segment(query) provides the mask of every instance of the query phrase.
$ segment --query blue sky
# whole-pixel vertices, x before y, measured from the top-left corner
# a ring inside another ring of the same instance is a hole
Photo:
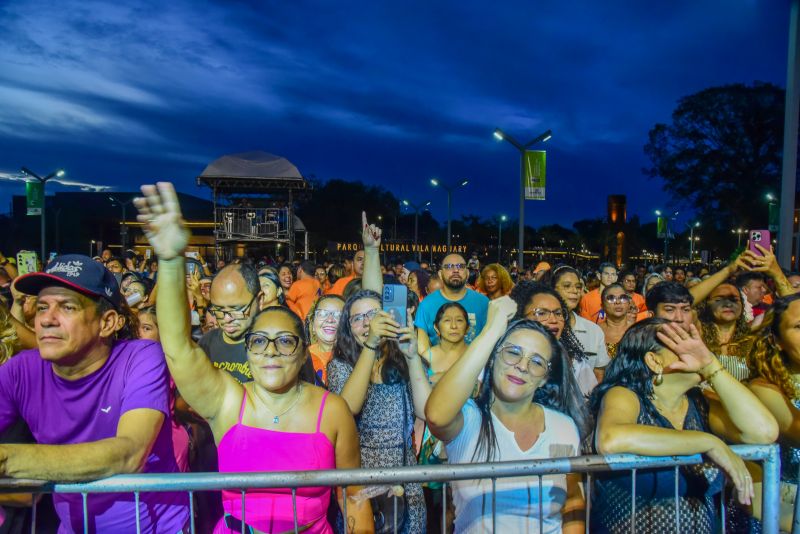
[[[170,180],[187,193],[207,195],[194,181],[205,165],[224,154],[260,149],[287,157],[305,174],[324,180],[339,178],[377,184],[414,201],[433,200],[433,215],[444,221],[445,195],[427,185],[430,177],[471,182],[454,196],[453,215],[506,213],[513,218],[517,213],[519,158],[514,148],[491,138],[496,126],[526,141],[550,127],[554,134],[548,145],[548,201],[526,203],[526,223],[536,226],[604,215],[608,194],[628,194],[630,214],[647,216],[668,202],[659,182],[642,175],[647,132],[655,123],[668,121],[678,99],[710,86],[759,80],[785,85],[789,1],[785,0],[606,1],[405,2],[235,2],[173,1],[167,2],[11,1],[0,6],[0,103],[0,176],[14,176],[23,165],[43,174],[63,166],[71,180],[129,190],[151,180]],[[0,211],[7,211],[10,195],[24,192],[20,183],[0,182]]]

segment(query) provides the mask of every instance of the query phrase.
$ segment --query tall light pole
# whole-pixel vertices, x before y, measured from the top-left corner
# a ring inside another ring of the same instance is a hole
[[[43,177],[42,177],[25,167],[21,167],[21,171],[26,175],[36,179],[41,183],[42,189],[41,193],[42,197],[42,204],[40,222],[41,220],[41,255],[40,259],[43,267],[45,266],[47,261],[46,256],[46,244],[45,229],[46,220],[45,216],[46,206],[45,185],[50,179],[64,176],[65,172],[63,169],[59,169]]]
[[[694,248],[694,229],[700,227],[700,222],[695,222],[693,223],[687,223],[687,227],[689,227],[690,231],[690,245],[689,260],[690,264],[693,260]]]
[[[737,234],[737,250],[741,245],[741,238],[742,234],[746,233],[746,230],[739,228],[735,229],[731,229],[731,233]]]
[[[451,247],[451,198],[453,192],[456,188],[466,186],[469,181],[465,179],[458,183],[454,184],[447,184],[433,177],[429,182],[435,187],[441,187],[447,192],[447,252],[450,253]]]
[[[498,263],[502,264],[502,249],[501,245],[502,229],[502,223],[506,221],[508,218],[504,215],[500,215],[498,218]]]
[[[135,198],[131,198],[124,202],[115,196],[109,195],[108,197],[112,204],[122,208],[122,223],[120,229],[120,241],[122,250],[121,254],[124,253],[127,248],[127,240],[128,230],[126,222],[126,210],[127,206],[132,204]]]
[[[494,137],[498,140],[504,140],[508,142],[520,152],[520,186],[519,209],[519,228],[518,251],[518,268],[520,272],[523,268],[524,258],[524,211],[525,189],[525,153],[527,149],[539,143],[548,141],[552,136],[552,131],[549,129],[538,136],[529,142],[525,144],[520,143],[513,137],[505,133],[497,127],[494,132]]]
[[[407,200],[402,200],[402,204],[407,207],[411,208],[414,212],[415,216],[414,221],[414,248],[417,249],[417,257],[419,262],[421,258],[421,254],[418,248],[418,219],[420,212],[427,208],[431,203],[431,201],[427,201],[421,204],[416,204],[412,203]]]

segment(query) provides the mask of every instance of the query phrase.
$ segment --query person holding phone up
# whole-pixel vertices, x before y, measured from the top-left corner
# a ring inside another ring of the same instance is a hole
[[[431,390],[426,373],[417,352],[417,341],[413,325],[412,310],[407,310],[407,326],[403,327],[381,308],[381,295],[383,287],[379,258],[381,230],[367,222],[366,215],[362,213],[362,234],[365,258],[363,277],[363,289],[351,296],[344,305],[337,332],[332,358],[327,369],[329,390],[343,397],[355,416],[360,438],[361,463],[364,468],[391,467],[416,464],[411,438],[415,416],[424,419],[424,408]],[[425,533],[426,512],[422,489],[419,483],[404,485],[405,504],[403,516],[398,519],[398,533]]]

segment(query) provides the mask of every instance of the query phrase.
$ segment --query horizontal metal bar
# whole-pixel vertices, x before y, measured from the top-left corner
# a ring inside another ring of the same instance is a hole
[[[43,481],[19,479],[0,479],[0,493],[22,491],[37,493],[82,493],[200,491],[227,489],[268,488],[295,488],[321,486],[375,485],[390,485],[423,481],[449,482],[459,480],[502,478],[569,473],[589,473],[697,464],[704,461],[701,455],[661,457],[649,457],[626,454],[604,456],[598,455],[523,461],[471,464],[445,464],[373,469],[343,469],[316,471],[253,473],[165,473],[118,475],[92,482],[80,483],[54,483]],[[778,445],[738,445],[731,448],[742,459],[757,461],[776,457]]]

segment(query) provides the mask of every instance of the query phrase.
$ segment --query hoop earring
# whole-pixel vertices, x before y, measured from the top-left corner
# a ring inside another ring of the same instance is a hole
[[[663,373],[662,369],[659,369],[659,371],[653,381],[654,386],[660,386],[663,382]]]

